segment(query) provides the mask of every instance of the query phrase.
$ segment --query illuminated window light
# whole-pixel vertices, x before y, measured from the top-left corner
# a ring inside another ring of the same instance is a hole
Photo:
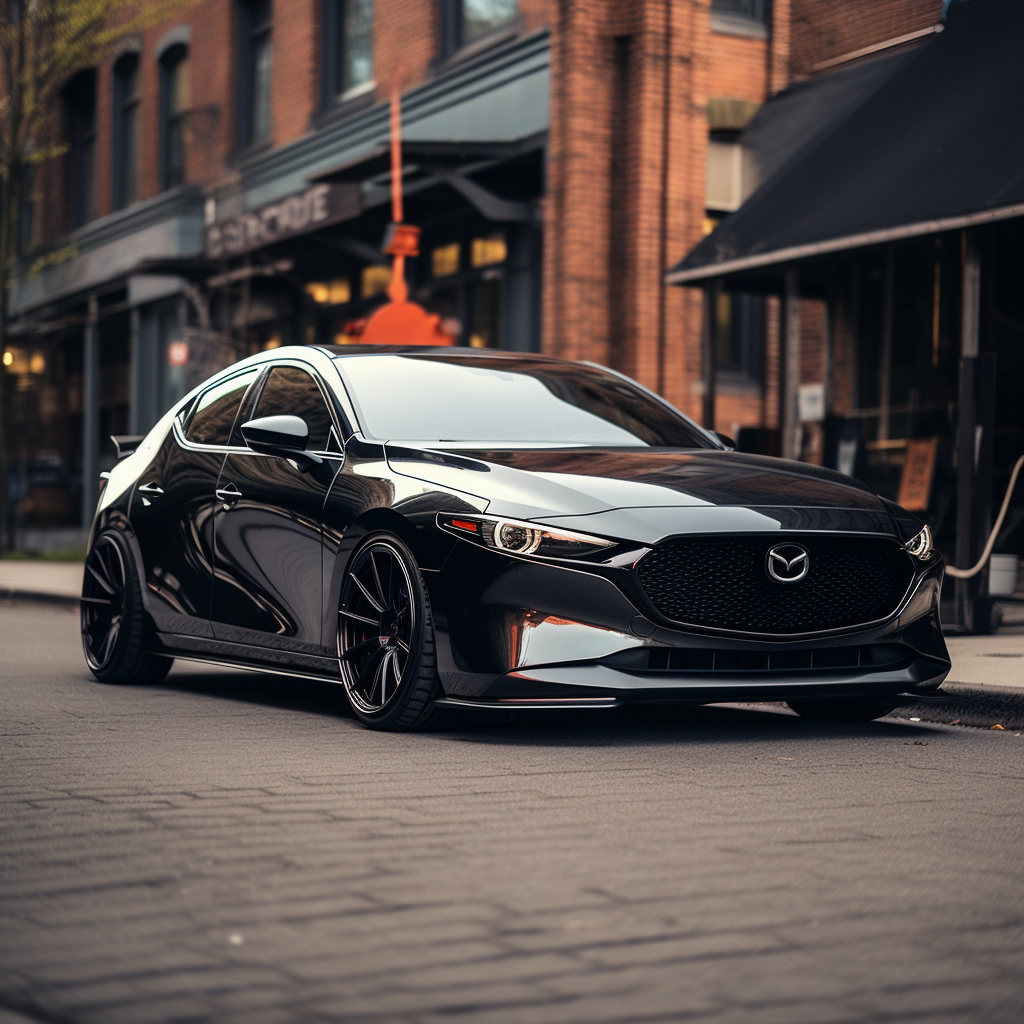
[[[386,293],[391,277],[391,272],[389,268],[384,266],[368,266],[362,271],[361,292],[363,299]]]
[[[336,305],[348,303],[351,299],[351,289],[349,280],[346,278],[340,278],[331,281],[329,289],[329,301],[331,305]]]
[[[325,282],[310,282],[305,287],[306,293],[311,297],[313,301],[319,304],[326,304],[330,302],[330,288]]]
[[[503,262],[507,259],[507,248],[504,233],[498,233],[482,238],[473,239],[471,247],[471,261],[474,269]]]
[[[433,249],[431,256],[432,260],[432,273],[435,278],[448,276],[458,273],[459,267],[460,246],[457,242],[445,246]]]

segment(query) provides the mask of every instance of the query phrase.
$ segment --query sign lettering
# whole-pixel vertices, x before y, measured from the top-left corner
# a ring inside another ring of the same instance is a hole
[[[232,257],[317,228],[356,216],[361,212],[359,185],[349,184],[318,184],[301,193],[210,225],[206,229],[204,250],[207,257],[213,259]]]

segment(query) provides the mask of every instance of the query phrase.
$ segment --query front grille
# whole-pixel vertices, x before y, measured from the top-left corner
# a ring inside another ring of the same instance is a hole
[[[893,541],[882,538],[828,535],[776,536],[710,536],[679,538],[660,544],[637,564],[638,579],[653,606],[668,619],[681,623],[760,634],[794,634],[849,627],[885,618],[897,609],[913,578],[912,559]],[[785,584],[774,582],[765,570],[769,548],[784,541],[800,543],[809,554],[809,570],[802,582]]]

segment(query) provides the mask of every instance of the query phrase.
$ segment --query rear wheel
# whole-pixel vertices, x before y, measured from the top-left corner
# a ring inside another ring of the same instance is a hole
[[[884,717],[900,705],[890,700],[875,698],[859,698],[812,699],[788,701],[788,706],[799,715],[810,719],[826,721],[869,721]]]
[[[353,711],[365,725],[380,730],[407,731],[437,728],[449,715],[433,705],[442,692],[437,672],[434,632],[427,593],[412,553],[399,539],[387,534],[375,534],[366,539],[353,557],[343,582],[339,615],[338,651],[343,682]]]
[[[99,681],[114,683],[154,683],[164,678],[170,670],[172,659],[149,654],[146,649],[146,624],[142,601],[141,586],[128,543],[118,530],[106,530],[97,537],[86,558],[80,614],[83,647],[88,667]]]

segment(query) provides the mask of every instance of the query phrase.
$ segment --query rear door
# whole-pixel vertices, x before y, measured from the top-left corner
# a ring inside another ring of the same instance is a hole
[[[213,529],[214,491],[228,448],[233,425],[247,391],[262,372],[258,367],[224,378],[205,390],[180,419],[176,420],[155,458],[138,479],[132,498],[130,516],[143,559],[147,603],[157,628],[164,632],[211,637],[209,617],[213,567]]]
[[[311,369],[294,364],[273,366],[248,418],[282,415],[301,416],[309,429],[308,451],[323,453],[323,464],[303,473],[287,458],[256,453],[250,450],[232,450],[226,458],[217,488],[218,501],[215,512],[215,572],[211,617],[215,638],[228,642],[317,654],[321,653],[322,571],[322,513],[327,493],[342,458],[328,398]]]

